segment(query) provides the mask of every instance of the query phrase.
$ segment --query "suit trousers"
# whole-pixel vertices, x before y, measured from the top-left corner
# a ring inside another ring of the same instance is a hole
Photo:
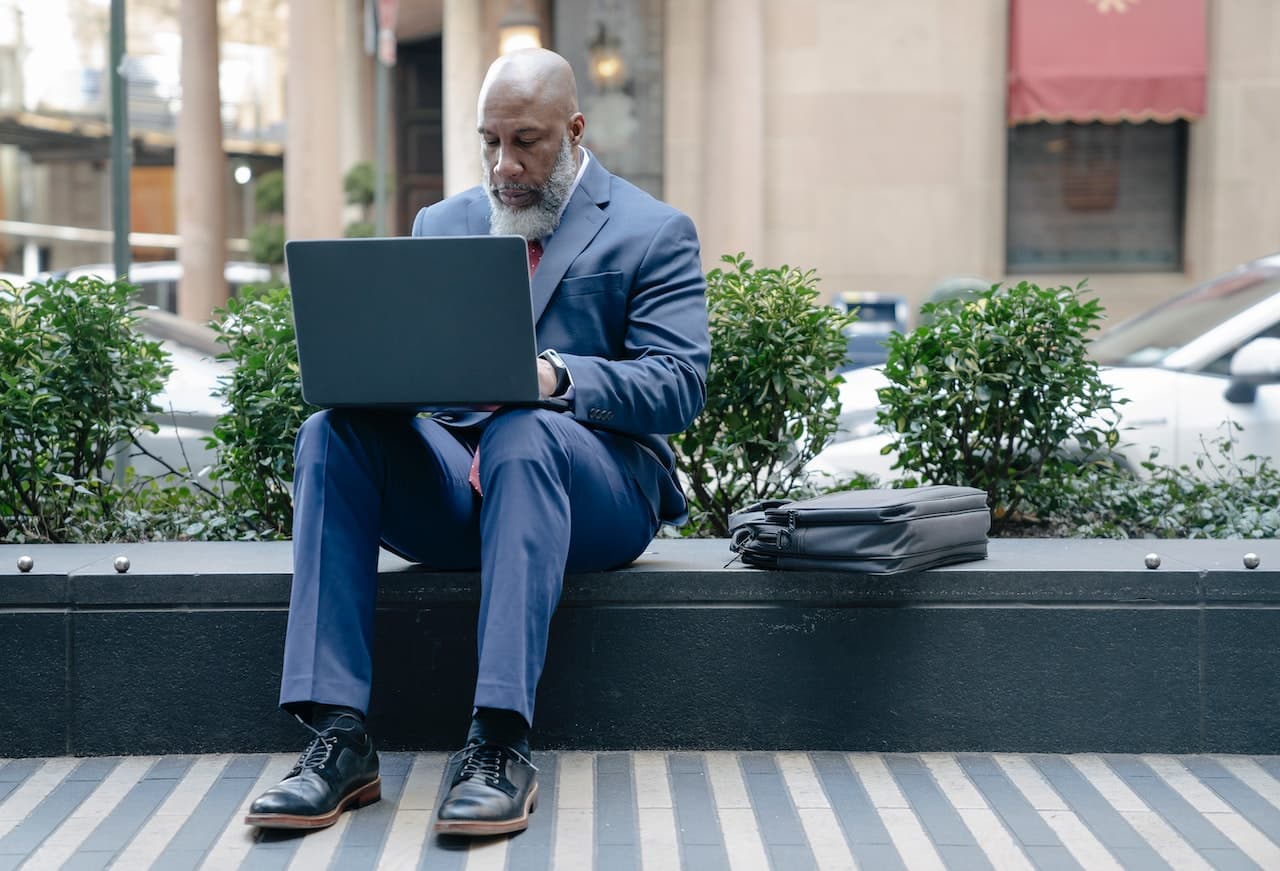
[[[343,705],[367,712],[370,695],[378,552],[381,544],[412,560],[440,570],[481,570],[481,595],[477,632],[479,664],[473,705],[514,710],[532,724],[536,689],[545,659],[550,622],[560,596],[565,572],[595,571],[624,566],[642,553],[658,529],[657,495],[644,493],[616,456],[616,435],[591,431],[566,414],[540,409],[508,409],[492,415],[482,429],[458,430],[406,413],[347,409],[322,411],[309,418],[299,432],[295,452],[294,575],[288,620],[280,701],[282,706],[308,701]],[[478,438],[482,499],[467,482],[471,456]]]

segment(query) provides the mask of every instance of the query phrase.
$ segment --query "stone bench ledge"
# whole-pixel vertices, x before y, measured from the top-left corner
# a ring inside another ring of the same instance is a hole
[[[562,601],[564,608],[609,604],[783,603],[846,606],[904,603],[1148,603],[1197,605],[1280,602],[1280,540],[1187,540],[997,539],[990,542],[988,559],[902,575],[876,576],[848,572],[768,571],[747,567],[734,559],[725,540],[656,539],[642,557],[624,569],[568,576]],[[290,542],[176,542],[74,545],[0,545],[0,607],[39,607],[288,605],[292,558]],[[474,601],[478,595],[478,573],[433,571],[384,552],[380,560],[379,602],[382,607],[448,605]],[[20,554],[31,555],[36,563],[31,573],[19,573],[16,564]],[[132,564],[126,574],[116,572],[112,563],[117,555],[126,555]],[[1247,570],[1241,558],[1249,551],[1260,555],[1259,568]],[[1146,569],[1143,557],[1150,551],[1162,556],[1159,569]]]
[[[640,560],[623,570],[570,576],[553,627],[535,727],[540,747],[589,750],[634,748],[1063,752],[1280,753],[1280,541],[993,540],[987,560],[896,576],[756,570],[732,563],[726,542],[658,539]],[[280,542],[0,546],[0,730],[6,755],[92,755],[297,750],[299,727],[276,709],[290,582],[290,544]],[[371,724],[385,749],[454,749],[465,729],[475,677],[477,573],[429,571],[384,554],[376,619]],[[131,558],[130,572],[118,575],[111,563],[118,554]],[[18,554],[34,556],[35,571],[18,574]],[[1250,550],[1261,556],[1261,567],[1248,571],[1240,560]],[[1143,566],[1149,550],[1163,557],[1156,571]]]

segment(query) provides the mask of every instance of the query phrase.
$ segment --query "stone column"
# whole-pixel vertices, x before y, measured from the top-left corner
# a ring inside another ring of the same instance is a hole
[[[476,133],[478,94],[487,64],[484,49],[486,37],[483,29],[481,4],[473,0],[444,0],[442,36],[443,93],[444,191],[446,197],[467,189],[478,183],[480,178],[478,137]]]
[[[288,71],[286,95],[287,134],[285,158],[286,206],[286,235],[288,239],[341,237],[342,232],[343,195],[339,124],[357,123],[335,111],[339,89],[339,70],[335,58],[341,50],[340,27],[345,20],[339,0],[310,0],[291,4],[288,29]]]
[[[339,124],[339,157],[343,174],[358,162],[374,160],[374,127],[375,115],[374,70],[372,59],[365,50],[364,0],[341,0],[342,21],[338,36],[340,51],[337,60],[339,71],[339,90],[337,94],[338,116],[348,121]]]
[[[665,11],[664,109],[664,153],[663,158],[664,200],[688,214],[702,234],[709,223],[705,190],[705,154],[703,142],[708,94],[706,86],[708,0],[667,0]]]
[[[762,0],[671,0],[667,5],[668,68],[666,75],[667,112],[666,193],[672,203],[688,211],[699,229],[705,267],[715,266],[722,254],[744,251],[757,262],[768,262],[764,230],[765,175],[764,84],[764,37]]]
[[[178,11],[182,45],[180,72],[183,96],[178,122],[176,146],[177,229],[180,240],[179,254],[183,272],[178,292],[178,314],[189,321],[207,322],[214,308],[225,303],[229,294],[223,273],[226,253],[226,158],[223,147],[218,74],[218,29],[216,5],[205,0],[182,0]]]
[[[714,256],[743,250],[758,262],[767,261],[768,253],[764,246],[765,135],[764,122],[764,41],[762,0],[712,0],[709,28],[708,89],[703,144],[705,150],[707,208],[713,219],[710,253]]]

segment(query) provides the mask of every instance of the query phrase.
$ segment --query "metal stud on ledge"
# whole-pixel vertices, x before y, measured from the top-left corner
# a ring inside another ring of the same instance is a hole
[[[1257,568],[1260,563],[1260,558],[1255,552],[1248,552],[1243,557],[1243,563],[1246,568],[1251,570]]]
[[[1161,558],[1156,552],[1150,552],[1144,558],[1144,564],[1149,569],[1158,569],[1161,563]]]
[[[27,573],[31,571],[34,566],[34,559],[29,555],[24,554],[19,556],[17,560],[17,567],[20,572]]]
[[[113,564],[115,569],[118,573],[125,573],[129,571],[131,563],[127,556],[122,555],[116,557]]]

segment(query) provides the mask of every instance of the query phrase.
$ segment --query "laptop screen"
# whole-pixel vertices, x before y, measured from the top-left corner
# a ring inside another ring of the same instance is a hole
[[[537,402],[536,344],[525,239],[518,236],[452,236],[289,241],[286,248],[304,400],[322,407],[424,408]]]

